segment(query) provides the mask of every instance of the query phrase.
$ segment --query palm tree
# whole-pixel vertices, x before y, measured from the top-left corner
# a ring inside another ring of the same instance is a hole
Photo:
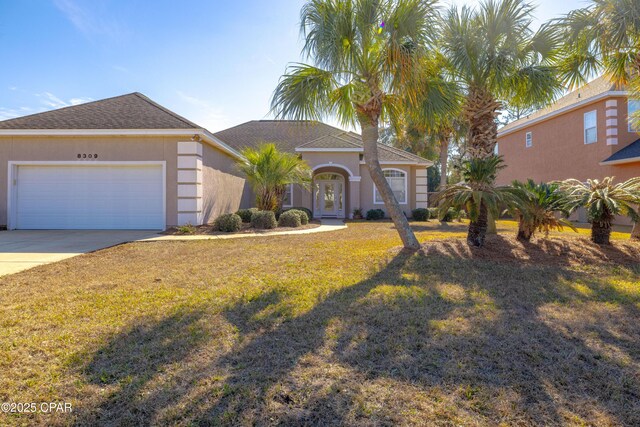
[[[569,214],[566,204],[566,195],[560,190],[558,183],[543,183],[537,184],[531,179],[524,183],[515,180],[512,184],[514,197],[513,203],[509,209],[519,221],[517,239],[525,241],[530,241],[536,231],[543,232],[548,236],[549,232],[554,229],[562,231],[565,226],[577,232],[574,225],[566,219],[558,217],[558,212],[567,218]]]
[[[589,77],[601,71],[608,75],[613,82],[619,85],[629,85],[640,76],[640,3],[636,0],[592,0],[589,6],[575,10],[555,23],[562,41],[562,53],[558,66],[562,79],[569,87],[576,87],[585,83]]]
[[[281,210],[287,184],[297,184],[309,188],[311,181],[311,171],[308,165],[296,155],[279,151],[273,143],[267,143],[255,148],[248,147],[241,151],[244,159],[238,160],[237,167],[247,178],[256,195],[256,207],[261,210],[270,210],[276,212]]]
[[[613,177],[606,177],[602,181],[595,179],[584,183],[575,179],[570,179],[560,182],[560,187],[567,195],[567,208],[572,211],[579,207],[586,208],[589,221],[592,225],[591,234],[591,240],[598,244],[609,244],[612,221],[616,215],[624,215],[629,217],[635,222],[639,221],[640,217],[634,206],[640,199],[640,177],[633,178],[621,183],[613,183]]]
[[[431,93],[428,112],[446,111],[450,104],[444,93],[423,75],[428,42],[436,19],[435,0],[309,0],[301,11],[301,31],[305,40],[303,51],[315,64],[291,64],[277,86],[272,101],[272,109],[278,117],[321,120],[327,116],[336,116],[344,126],[360,126],[366,167],[406,248],[417,249],[419,244],[397,202],[380,166],[377,147],[380,125],[397,119],[404,105],[424,98],[423,93]]]
[[[500,207],[503,203],[510,203],[512,198],[511,188],[507,186],[496,187],[494,184],[498,171],[504,167],[501,157],[493,155],[485,158],[472,158],[463,162],[461,170],[463,181],[456,184],[450,185],[436,195],[435,200],[440,203],[439,208],[439,217],[443,217],[451,207],[460,208],[466,208],[470,221],[467,238],[467,244],[479,247],[483,246],[487,232],[489,212],[495,219],[498,215]]]
[[[556,34],[549,25],[543,25],[535,34],[530,27],[534,9],[526,0],[484,0],[477,10],[464,6],[460,10],[454,7],[449,10],[442,23],[441,48],[450,63],[449,72],[465,89],[465,99],[462,112],[462,116],[467,125],[467,152],[471,157],[482,158],[493,155],[497,137],[497,116],[505,103],[523,108],[532,105],[540,105],[551,101],[561,89],[551,62],[555,57],[555,47],[558,43]]]

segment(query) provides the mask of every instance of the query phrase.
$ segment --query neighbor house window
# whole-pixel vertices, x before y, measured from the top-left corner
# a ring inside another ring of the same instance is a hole
[[[289,184],[285,187],[286,189],[285,194],[283,200],[283,207],[292,207],[293,205],[293,197],[292,193],[293,188],[293,184]]]
[[[531,147],[532,145],[532,132],[527,132],[525,138],[525,146],[527,147]]]
[[[595,110],[584,114],[584,143],[589,144],[597,142],[597,113]]]
[[[494,155],[499,155],[499,147],[497,142],[494,147]]]
[[[397,169],[384,169],[383,173],[392,190],[397,201],[401,204],[407,204],[407,176],[405,172]],[[374,203],[378,204],[382,204],[384,203],[374,184]]]
[[[640,132],[640,100],[628,100],[628,132]]]

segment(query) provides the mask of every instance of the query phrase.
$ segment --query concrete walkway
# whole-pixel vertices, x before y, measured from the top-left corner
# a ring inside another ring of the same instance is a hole
[[[138,240],[156,235],[156,232],[148,231],[116,230],[15,230],[15,231],[0,231],[0,276],[16,273],[37,266],[59,261],[85,253],[124,243]]]
[[[300,235],[334,231],[348,228],[347,226],[342,220],[332,219],[322,219],[319,227],[308,229],[299,230],[279,231],[256,233],[249,233],[221,235],[164,235],[141,239],[141,241],[179,241],[202,240],[235,239],[240,238],[261,237],[289,235]]]

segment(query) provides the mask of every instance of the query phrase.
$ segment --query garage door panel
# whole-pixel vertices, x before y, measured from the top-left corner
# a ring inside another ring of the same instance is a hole
[[[79,166],[26,166],[18,166],[17,177],[17,192],[16,227],[24,229],[161,229],[164,225],[164,207],[163,168],[158,165],[105,166],[101,165]]]

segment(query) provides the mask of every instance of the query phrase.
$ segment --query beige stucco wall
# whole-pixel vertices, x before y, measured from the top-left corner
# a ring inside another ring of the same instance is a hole
[[[627,103],[624,97],[608,99],[616,99],[618,112],[618,145],[606,145],[606,99],[558,116],[498,138],[498,153],[503,156],[507,167],[499,175],[497,183],[506,184],[515,179],[524,180],[531,178],[537,181],[547,181],[574,178],[584,181],[588,178],[602,178],[606,176],[615,176],[618,181],[624,180],[640,175],[640,163],[624,165],[598,165],[601,161],[633,142],[640,137],[637,133],[628,132],[627,121]],[[597,110],[597,142],[592,144],[584,144],[584,113]],[[525,147],[525,134],[531,130],[533,139],[532,147]]]
[[[203,143],[203,179],[202,183],[203,187],[203,223],[212,223],[218,215],[225,213],[235,212],[249,200],[253,197],[245,179],[235,166],[235,162],[232,157],[209,145]]]
[[[7,225],[7,182],[9,161],[77,161],[79,153],[98,154],[97,161],[166,161],[166,223],[168,227],[177,224],[177,142],[189,139],[183,136],[152,137],[148,136],[106,136],[102,137],[34,136],[0,136],[0,225]],[[245,181],[233,169],[233,159],[221,151],[203,142],[203,207],[208,219],[223,212],[234,211],[240,206],[240,201],[245,193]]]
[[[384,204],[378,204],[374,203],[374,185],[366,165],[362,164],[360,167],[361,182],[360,183],[360,206],[364,214],[371,209],[381,209],[386,211]],[[415,209],[416,167],[411,165],[401,164],[383,164],[381,169],[398,169],[404,171],[407,175],[407,203],[400,203],[400,207],[409,218],[411,215],[411,211]]]
[[[559,180],[573,178],[583,181],[589,178],[601,179],[607,176],[614,176],[618,182],[634,177],[640,176],[640,162],[618,165],[600,165],[599,163],[626,146],[640,138],[637,133],[628,131],[628,114],[626,97],[613,97],[604,99],[498,138],[498,151],[504,158],[507,167],[498,176],[497,184],[507,184],[516,179],[522,181],[531,178],[537,182]],[[607,145],[607,120],[614,118],[606,116],[606,110],[615,108],[606,106],[608,100],[617,100],[617,145]],[[584,113],[597,110],[597,142],[592,144],[584,144]],[[532,147],[525,147],[525,134],[531,130],[533,139]],[[582,212],[574,215],[572,219],[587,220]],[[616,222],[620,224],[629,224],[629,219],[618,218]]]

